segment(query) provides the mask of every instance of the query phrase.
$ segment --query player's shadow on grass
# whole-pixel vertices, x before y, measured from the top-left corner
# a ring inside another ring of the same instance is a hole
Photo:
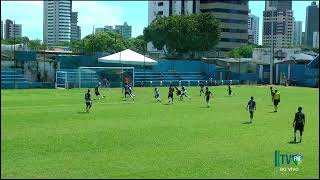
[[[269,112],[267,113],[277,113],[273,111]]]
[[[246,122],[242,122],[242,124],[252,124],[252,123],[248,121]]]
[[[288,144],[299,144],[301,142],[289,141]]]
[[[87,114],[87,112],[85,111],[80,111],[76,113],[80,114]]]

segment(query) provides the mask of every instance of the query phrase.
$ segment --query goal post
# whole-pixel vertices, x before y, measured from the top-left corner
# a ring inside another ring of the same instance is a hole
[[[60,89],[67,89],[68,87],[68,83],[67,72],[65,71],[57,71],[56,73],[56,77],[55,88]]]
[[[81,88],[92,88],[99,84],[99,81],[102,87],[122,87],[123,83],[127,83],[133,86],[134,86],[134,72],[135,68],[133,67],[79,67],[78,70],[78,87]]]

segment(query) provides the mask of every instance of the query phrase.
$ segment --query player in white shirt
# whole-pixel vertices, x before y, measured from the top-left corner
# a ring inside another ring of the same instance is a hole
[[[161,102],[160,95],[160,94],[157,88],[155,88],[154,91],[154,97],[156,98],[157,102]]]
[[[183,85],[182,88],[180,98],[182,101],[183,97],[184,96],[189,98],[189,100],[191,100],[191,96],[190,98],[187,94],[187,91],[185,87]]]

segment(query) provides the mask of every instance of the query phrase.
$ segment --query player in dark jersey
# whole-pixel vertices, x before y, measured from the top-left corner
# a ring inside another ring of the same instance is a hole
[[[95,88],[95,94],[98,99],[103,98],[106,96],[101,95],[99,91],[99,86],[98,84]]]
[[[253,97],[251,95],[251,98],[248,103],[246,109],[247,111],[249,107],[250,119],[250,123],[253,123],[253,116],[254,112],[256,109],[256,102],[255,102]]]
[[[232,94],[231,85],[228,85],[228,89],[227,92],[228,90],[228,95],[231,96]]]
[[[168,98],[170,104],[170,102],[173,103],[173,99],[174,87],[173,89],[172,85],[170,85],[168,93]]]
[[[273,103],[274,100],[274,96],[275,92],[272,87],[270,87],[270,91],[272,100]]]
[[[86,108],[86,112],[90,112],[89,111],[92,105],[91,98],[90,90],[88,89],[87,93],[85,95]]]
[[[130,98],[131,97],[134,101],[134,96],[130,93],[131,89],[130,91],[130,87],[126,82],[125,85],[122,90],[122,94],[124,91],[124,95],[126,99],[128,94]]]
[[[204,86],[203,84],[200,84],[200,96],[203,94],[201,93],[205,94],[204,89],[203,90]]]
[[[210,98],[213,98],[213,93],[212,95],[211,90],[210,92],[207,86],[206,89],[206,90],[204,94],[205,94],[205,98],[207,106],[208,109],[210,107],[210,103],[209,105],[210,101]]]
[[[186,86],[182,86],[181,95],[180,96],[180,100],[183,100],[183,96],[187,97],[187,99],[188,97],[190,101],[191,99],[192,98],[187,95],[187,91],[185,87]]]
[[[157,100],[157,102],[161,102],[160,95],[160,94],[157,88],[155,86],[154,92],[154,96]]]
[[[294,122],[293,120],[294,132],[294,142],[296,142],[296,131],[299,130],[300,134],[300,142],[302,141],[302,137],[304,129],[305,121],[305,116],[303,112],[302,111],[302,107],[300,107],[299,106],[298,111],[295,115]]]
[[[176,95],[180,97],[181,93],[181,90],[176,86],[175,85]]]

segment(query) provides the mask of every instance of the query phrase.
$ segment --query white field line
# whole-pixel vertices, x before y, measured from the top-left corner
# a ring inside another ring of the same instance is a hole
[[[63,104],[59,105],[45,106],[23,106],[7,107],[3,107],[2,105],[1,109],[26,109],[41,108],[59,107],[66,107],[71,106],[78,105],[80,104]],[[132,104],[135,102],[121,102],[119,103],[98,103],[96,104],[109,105],[125,104]]]

